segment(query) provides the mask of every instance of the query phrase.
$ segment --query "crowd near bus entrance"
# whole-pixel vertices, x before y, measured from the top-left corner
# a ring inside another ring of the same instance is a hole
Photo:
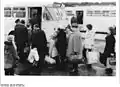
[[[108,30],[108,31],[104,40],[96,40],[95,35],[97,34],[92,23],[88,23],[83,28],[84,20],[86,16],[84,16],[85,12],[82,10],[78,10],[71,18],[69,24],[66,23],[66,26],[62,24],[63,23],[57,24],[61,21],[67,21],[62,18],[63,14],[60,14],[60,9],[58,8],[46,8],[44,13],[42,6],[41,8],[37,6],[35,7],[28,7],[27,16],[27,21],[19,18],[14,21],[15,26],[14,27],[12,31],[11,31],[7,34],[7,38],[4,42],[4,67],[5,75],[37,75],[41,76],[44,75],[48,75],[75,76],[114,76],[116,71],[116,52],[115,48],[116,38],[115,40],[116,32],[116,26],[114,25],[109,26],[106,30]],[[49,31],[53,31],[53,32],[49,34],[49,40],[47,34],[50,33],[46,31],[53,27],[53,29]],[[84,38],[81,30],[85,27],[86,31],[84,31]],[[51,26],[47,27],[47,23],[51,23]],[[46,16],[46,20],[42,19]],[[46,21],[46,25],[42,26]],[[52,14],[51,13],[51,12],[56,12]],[[47,28],[46,30],[44,29]]]

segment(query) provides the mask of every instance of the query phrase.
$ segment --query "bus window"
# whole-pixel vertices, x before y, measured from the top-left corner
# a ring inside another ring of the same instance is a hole
[[[4,17],[11,17],[11,8],[9,7],[5,7],[4,10]]]
[[[87,12],[87,16],[92,16],[93,15],[93,11],[89,10]]]
[[[74,15],[72,11],[66,11],[67,16],[73,16]]]
[[[103,10],[103,16],[109,16],[109,11],[107,10]]]
[[[13,9],[12,16],[15,17],[24,18],[26,15],[26,11],[24,7],[14,7]]]
[[[47,9],[46,7],[43,13],[43,19],[46,20],[53,20],[48,10]]]
[[[110,16],[113,17],[117,16],[116,15],[116,10],[111,10],[110,12]]]

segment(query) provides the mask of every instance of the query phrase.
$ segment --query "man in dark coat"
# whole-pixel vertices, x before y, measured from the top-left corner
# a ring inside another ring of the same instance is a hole
[[[105,47],[104,52],[101,57],[100,59],[101,63],[103,63],[106,67],[106,64],[107,58],[111,56],[111,53],[115,54],[115,42],[114,31],[113,27],[111,27],[109,28],[110,34],[107,35],[105,39],[106,39],[106,43]]]
[[[36,24],[35,23],[33,32],[32,37],[32,48],[37,48],[38,53],[40,58],[38,62],[38,69],[40,66],[40,69],[39,69],[41,72],[44,66],[44,59],[47,52],[47,41],[46,36],[43,30],[40,29],[38,24]]]
[[[15,41],[17,48],[18,54],[20,58],[20,61],[23,62],[25,61],[24,49],[26,45],[28,42],[28,33],[27,29],[25,25],[25,21],[23,20],[21,20],[21,23],[17,24],[15,27]]]

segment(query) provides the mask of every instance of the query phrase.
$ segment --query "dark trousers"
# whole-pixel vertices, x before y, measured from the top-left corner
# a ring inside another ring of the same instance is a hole
[[[38,53],[40,58],[38,62],[38,65],[36,66],[40,67],[40,71],[41,70],[44,68],[45,58],[45,52],[42,52],[38,47],[37,49]]]
[[[78,70],[78,64],[73,64],[73,69]]]
[[[14,69],[12,68],[7,68],[9,69],[5,69],[5,75],[14,75]]]
[[[56,63],[56,67],[57,69],[61,69],[61,70],[65,69],[65,57],[64,57],[57,56],[52,59],[55,59]]]
[[[20,58],[20,62],[24,62],[26,60],[24,52],[25,44],[16,44],[17,48],[18,55]]]
[[[104,64],[106,66],[107,61],[107,57],[111,56],[110,55],[110,53],[108,52],[104,52],[104,53],[100,55],[100,62]]]

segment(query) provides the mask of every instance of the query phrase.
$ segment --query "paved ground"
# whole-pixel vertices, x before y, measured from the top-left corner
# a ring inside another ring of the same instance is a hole
[[[17,74],[22,75],[32,75],[47,76],[71,76],[71,75],[75,76],[71,73],[69,73],[69,69],[71,66],[72,65],[68,65],[66,69],[64,71],[58,70],[57,71],[54,64],[52,67],[50,67],[46,65],[47,67],[46,66],[40,75],[39,70],[40,69],[32,68],[32,65],[28,63],[22,63],[24,64],[19,64],[15,71],[16,74],[19,75]],[[99,64],[93,64],[92,67],[94,68],[89,70],[85,67],[87,66],[83,64],[79,64],[79,68],[78,70],[79,72],[77,76],[105,76],[105,72],[103,71],[105,71],[105,67],[102,65],[98,63]],[[103,52],[105,44],[105,43],[106,42],[97,40],[96,39],[95,44],[96,51]],[[114,74],[112,75],[115,75],[115,71],[114,69]]]

